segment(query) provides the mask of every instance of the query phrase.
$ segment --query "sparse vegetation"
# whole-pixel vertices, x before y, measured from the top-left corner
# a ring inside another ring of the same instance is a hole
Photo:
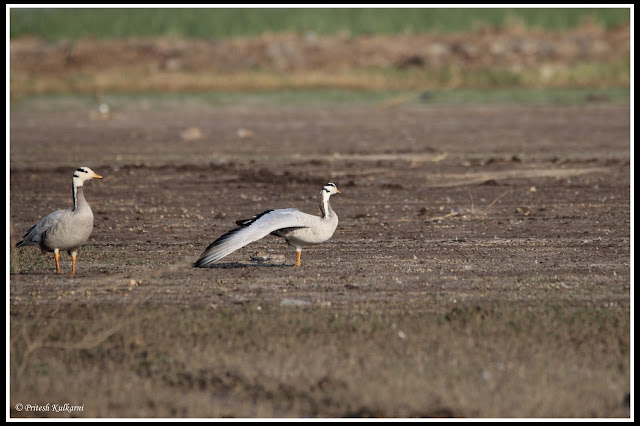
[[[589,402],[589,417],[624,416],[624,389],[628,389],[629,354],[629,315],[619,311],[571,310],[558,306],[532,310],[461,308],[442,314],[426,314],[416,305],[393,310],[381,303],[358,309],[337,310],[314,307],[261,307],[252,303],[222,310],[149,305],[122,307],[83,305],[50,307],[34,305],[13,315],[11,323],[11,376],[12,401],[59,401],[51,395],[64,395],[62,402],[85,405],[85,412],[74,413],[75,417],[500,417],[580,417],[586,414],[580,400]],[[32,417],[44,413],[20,413]]]
[[[335,89],[344,90],[409,90],[551,88],[628,88],[630,84],[629,10],[621,9],[429,9],[355,10],[348,9],[296,10],[284,9],[246,10],[226,9],[192,11],[188,10],[90,9],[12,10],[11,68],[10,85],[13,99],[24,94],[81,93],[177,92]],[[288,27],[297,22],[345,25],[354,33],[341,32],[337,29],[316,32]],[[222,31],[219,36],[182,34],[179,25],[197,31],[197,23]],[[413,19],[426,23],[417,31],[389,30],[385,24],[414,26]],[[273,25],[267,30],[256,24],[256,20]],[[46,36],[41,33],[40,22],[46,22]],[[471,22],[493,22],[487,27]],[[242,27],[241,23],[250,25],[244,30],[231,28]],[[438,25],[442,25],[449,30],[441,33]],[[81,27],[90,23],[86,34]],[[217,26],[215,18],[225,23]],[[118,29],[104,29],[111,24]]]

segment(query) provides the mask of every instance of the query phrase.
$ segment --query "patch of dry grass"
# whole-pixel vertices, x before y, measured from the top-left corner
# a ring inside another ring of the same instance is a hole
[[[550,67],[528,68],[519,70],[490,68],[470,70],[455,66],[438,69],[403,70],[383,69],[354,69],[339,71],[293,71],[285,73],[270,71],[240,71],[232,73],[224,73],[208,71],[198,72],[178,72],[109,68],[91,73],[79,72],[68,72],[56,75],[48,74],[12,73],[10,80],[12,98],[29,95],[64,93],[130,93],[165,92],[250,91],[301,89],[386,90],[420,90],[431,88],[448,89],[471,88],[503,88],[524,87],[547,88],[584,87],[596,88],[629,86],[629,69],[619,64],[595,64],[566,65]]]
[[[484,88],[489,89],[525,87],[530,88],[630,87],[630,31],[628,26],[606,29],[586,24],[579,28],[563,31],[526,30],[517,26],[495,31],[488,29],[446,35],[442,34],[364,35],[353,37],[342,35],[310,37],[294,32],[267,33],[251,38],[228,38],[212,41],[208,39],[185,39],[174,37],[101,40],[91,38],[54,42],[47,42],[31,36],[11,39],[11,92],[13,97],[32,94],[57,93],[220,91],[240,91],[326,88],[380,90]]]
[[[249,303],[228,309],[193,309],[147,305],[11,306],[11,416],[64,417],[70,413],[15,412],[15,403],[84,405],[84,411],[71,414],[80,417],[307,417],[628,417],[623,400],[629,392],[629,312],[615,310],[573,311],[562,308],[517,311],[512,309],[455,309],[444,315],[423,312],[418,304],[391,309],[371,304],[350,310],[314,307],[263,306]]]

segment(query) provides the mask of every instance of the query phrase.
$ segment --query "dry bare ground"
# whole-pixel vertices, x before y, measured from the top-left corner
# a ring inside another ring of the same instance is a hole
[[[56,275],[52,255],[42,256],[36,248],[11,249],[10,302],[10,411],[12,417],[620,417],[630,416],[630,116],[628,107],[462,107],[458,108],[347,106],[289,108],[238,106],[140,110],[133,106],[101,117],[89,111],[47,112],[18,111],[11,114],[10,181],[10,217],[12,246],[35,221],[54,209],[71,205],[71,173],[85,164],[106,178],[88,183],[85,192],[95,214],[95,229],[87,245],[80,251],[77,276]],[[341,223],[331,241],[303,252],[301,269],[293,266],[296,252],[272,236],[231,254],[212,269],[195,269],[191,265],[211,241],[234,226],[234,221],[270,208],[295,207],[314,214],[322,184],[334,181],[344,194],[331,198]],[[25,410],[27,404],[83,406],[62,412]],[[254,262],[250,257],[260,250],[286,261]],[[70,270],[70,260],[63,256],[63,269]]]

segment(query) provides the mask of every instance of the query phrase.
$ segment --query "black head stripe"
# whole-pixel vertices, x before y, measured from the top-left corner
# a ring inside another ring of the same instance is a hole
[[[325,187],[323,187],[323,191],[328,192],[330,192],[330,190]]]
[[[329,186],[336,187],[337,188],[335,184],[333,183],[329,183],[325,186]]]

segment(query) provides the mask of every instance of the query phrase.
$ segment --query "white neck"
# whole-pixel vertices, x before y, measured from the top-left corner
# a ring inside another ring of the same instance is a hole
[[[84,180],[80,178],[76,177],[74,177],[73,180],[73,186],[75,187],[79,187],[83,186]]]
[[[331,216],[331,209],[329,203],[329,199],[331,195],[331,194],[323,190],[321,194],[322,195],[322,199],[320,207],[322,211],[322,217],[325,219],[329,219]]]
[[[73,210],[74,212],[77,208],[78,201],[77,198],[77,189],[82,187],[84,182],[83,180],[74,177],[73,180]]]

